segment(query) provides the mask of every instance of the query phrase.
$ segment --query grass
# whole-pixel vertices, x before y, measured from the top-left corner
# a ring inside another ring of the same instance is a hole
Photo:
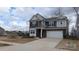
[[[79,50],[79,40],[66,39],[64,39],[55,47],[61,49],[65,49],[77,51]]]
[[[17,43],[27,43],[35,40],[37,39],[31,38],[25,38],[18,36],[19,37],[14,38],[16,37],[2,37],[1,36],[0,41],[12,42]]]

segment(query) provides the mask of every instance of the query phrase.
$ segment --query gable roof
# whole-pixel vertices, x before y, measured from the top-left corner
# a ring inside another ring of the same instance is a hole
[[[55,19],[60,20],[58,19],[64,20],[68,18],[65,16],[52,16],[54,17],[46,18],[50,20]]]
[[[52,19],[61,20],[68,20],[66,16],[53,16],[48,18],[44,18],[44,17],[37,13],[38,14],[33,15],[30,21],[33,20],[47,20],[45,19],[50,20],[54,20]]]
[[[44,20],[45,18],[39,14],[38,13],[34,15],[33,15],[31,19],[32,20]]]
[[[4,30],[1,26],[0,29],[0,30]]]

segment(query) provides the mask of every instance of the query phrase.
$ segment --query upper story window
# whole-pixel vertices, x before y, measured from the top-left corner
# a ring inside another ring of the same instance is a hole
[[[46,21],[45,24],[47,26],[49,26],[49,21]]]
[[[45,25],[51,27],[56,26],[57,22],[58,21],[48,21],[44,24],[47,24]]]
[[[35,27],[36,25],[36,21],[31,21],[30,23],[30,27]]]
[[[66,21],[64,20],[59,20],[57,23],[57,27],[66,27],[67,25]]]
[[[58,21],[54,21],[54,26],[56,26],[57,22]]]
[[[36,21],[33,21],[32,24],[35,25],[36,23]]]

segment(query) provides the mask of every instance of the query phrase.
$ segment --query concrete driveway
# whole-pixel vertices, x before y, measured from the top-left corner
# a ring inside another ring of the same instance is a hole
[[[63,39],[50,39],[44,38],[46,39],[41,39],[37,40],[24,44],[17,45],[4,47],[0,47],[0,51],[65,51],[62,49],[58,49],[54,47]]]

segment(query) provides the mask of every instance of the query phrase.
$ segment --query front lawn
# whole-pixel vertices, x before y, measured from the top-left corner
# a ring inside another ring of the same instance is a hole
[[[24,38],[19,36],[15,38],[14,37],[10,38],[12,37],[2,37],[1,36],[0,41],[12,42],[17,43],[27,43],[38,39],[32,38]],[[6,39],[5,40],[5,38],[6,38]]]

